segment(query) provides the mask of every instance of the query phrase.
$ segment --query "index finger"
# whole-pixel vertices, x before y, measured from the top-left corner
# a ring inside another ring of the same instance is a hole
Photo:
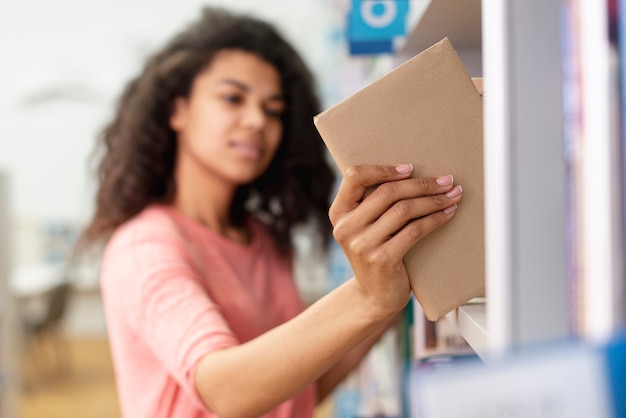
[[[336,220],[342,215],[355,209],[363,199],[368,188],[385,182],[407,178],[411,175],[413,168],[412,164],[399,164],[397,165],[384,165],[386,166],[374,165],[352,166],[346,170],[336,196],[329,210],[329,217],[332,225],[335,225]]]

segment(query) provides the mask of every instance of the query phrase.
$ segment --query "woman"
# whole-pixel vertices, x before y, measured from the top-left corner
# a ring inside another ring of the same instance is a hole
[[[125,417],[305,417],[313,415],[315,404],[329,394],[359,362],[410,298],[409,282],[401,258],[416,241],[453,217],[461,188],[452,184],[452,176],[410,180],[411,165],[349,168],[329,213],[328,206],[334,177],[311,119],[320,111],[310,73],[295,51],[269,24],[248,16],[235,15],[219,9],[205,9],[200,19],[176,37],[148,61],[142,73],[124,91],[113,119],[101,135],[104,151],[99,170],[100,183],[95,214],[84,235],[84,243],[106,240],[101,282],[121,406]],[[354,269],[355,277],[305,310],[293,281],[291,235],[295,225],[314,220],[322,236],[329,238],[328,212],[337,238]],[[376,191],[364,199],[365,188],[379,184]]]

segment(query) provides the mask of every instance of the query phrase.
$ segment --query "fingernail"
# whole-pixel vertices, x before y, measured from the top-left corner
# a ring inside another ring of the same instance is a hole
[[[413,168],[412,164],[400,164],[395,166],[395,170],[399,173],[402,174],[406,174],[412,172]]]
[[[459,185],[456,186],[448,192],[446,194],[447,197],[450,198],[456,197],[462,193],[462,187]]]
[[[450,214],[456,211],[457,207],[457,205],[456,204],[444,209],[443,213],[444,212],[446,214]]]
[[[445,176],[439,177],[436,179],[436,183],[442,186],[446,186],[452,184],[453,182],[453,177],[452,175],[449,175]]]

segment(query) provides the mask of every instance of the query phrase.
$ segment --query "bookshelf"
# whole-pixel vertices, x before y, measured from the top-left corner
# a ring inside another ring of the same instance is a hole
[[[450,0],[431,1],[409,34],[397,58],[403,61],[420,52],[436,40],[448,35],[471,75],[484,77],[485,211],[486,302],[464,305],[447,317],[454,320],[462,336],[482,359],[530,345],[581,337],[595,340],[607,338],[619,323],[619,303],[611,295],[623,271],[616,258],[622,249],[617,232],[623,230],[616,224],[614,182],[610,169],[616,165],[608,144],[607,99],[610,86],[606,81],[608,62],[602,42],[606,29],[607,6],[604,2],[525,0],[510,0],[505,2],[465,1],[463,13],[449,13],[458,8]],[[572,181],[564,151],[564,60],[563,56],[564,10],[581,8],[582,48],[579,52],[587,75],[583,84],[586,108],[594,110],[587,117],[585,163],[577,185],[587,196],[582,216],[572,222],[567,191]],[[573,254],[570,239],[573,233],[583,245]],[[571,263],[582,270],[582,278],[571,278]],[[476,55],[483,65],[476,66]]]

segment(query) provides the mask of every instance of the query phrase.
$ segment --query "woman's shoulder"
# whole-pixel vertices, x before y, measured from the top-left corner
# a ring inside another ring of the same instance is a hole
[[[151,205],[146,208],[123,224],[116,230],[111,238],[111,242],[134,242],[147,240],[180,239],[182,236],[181,229],[172,210],[168,206],[162,205]]]

